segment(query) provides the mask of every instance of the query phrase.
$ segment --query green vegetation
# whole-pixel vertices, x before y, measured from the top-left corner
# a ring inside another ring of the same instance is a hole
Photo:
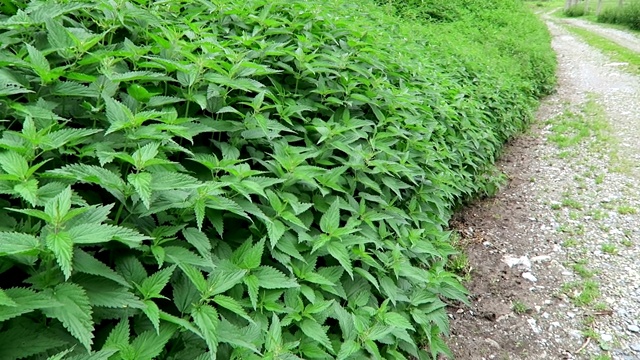
[[[491,193],[501,180],[492,165],[504,142],[527,125],[538,98],[553,88],[554,58],[545,27],[519,2],[456,0],[433,10],[419,1],[389,1],[379,6],[371,1],[238,0],[106,1],[35,0],[28,2],[4,0],[0,26],[0,292],[0,359],[19,359],[110,359],[380,359],[433,358],[449,352],[441,336],[449,331],[444,301],[467,301],[459,277],[445,268],[456,251],[449,241],[448,223],[454,207],[473,197]]]
[[[531,310],[530,309],[525,303],[519,300],[515,300],[512,304],[512,308],[515,313],[521,315],[526,313]]]
[[[614,244],[610,244],[609,243],[601,245],[601,250],[605,253],[615,255],[613,254],[617,254],[618,250],[616,246]]]
[[[597,20],[598,22],[622,25],[634,30],[640,30],[640,4],[636,1],[632,1],[621,6],[609,7],[605,8],[601,13],[597,15]]]

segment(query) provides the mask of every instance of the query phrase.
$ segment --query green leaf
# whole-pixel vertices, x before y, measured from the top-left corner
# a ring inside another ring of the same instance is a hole
[[[88,298],[83,288],[73,283],[64,283],[57,285],[49,295],[63,306],[45,308],[41,311],[48,317],[59,320],[68,331],[90,352],[92,342],[94,327],[92,317],[92,309]]]
[[[0,153],[0,167],[8,174],[13,175],[20,179],[26,180],[29,169],[29,165],[26,159],[21,155],[14,151],[11,150]]]
[[[198,252],[205,258],[211,258],[211,251],[212,247],[209,238],[201,231],[195,228],[187,228],[182,231],[182,233],[185,238],[191,245],[195,247]]]
[[[65,232],[52,232],[47,235],[46,242],[46,246],[54,253],[56,260],[64,274],[66,279],[70,278],[72,273],[73,243],[72,239],[69,233]]]
[[[410,330],[414,330],[413,326],[412,326],[410,321],[399,313],[393,312],[389,312],[383,315],[384,322],[385,324],[396,328],[400,328]]]
[[[50,18],[45,21],[47,32],[47,38],[51,46],[58,51],[59,54],[64,57],[67,58],[70,52],[69,50],[75,46],[74,40],[68,31],[61,23]]]
[[[243,279],[247,274],[247,270],[241,269],[233,270],[235,269],[226,269],[218,267],[211,273],[208,279],[209,289],[211,289],[211,293],[208,295],[214,295],[223,293],[238,284],[241,283]]]
[[[0,305],[0,322],[5,321],[23,314],[31,312],[37,309],[60,306],[61,304],[52,299],[45,294],[36,292],[32,290],[23,288],[12,288],[4,290],[5,294],[18,306],[10,305],[8,306]]]
[[[8,296],[4,290],[0,289],[0,306],[6,306],[15,307],[19,305],[12,299]]]
[[[37,253],[40,248],[40,243],[38,239],[32,235],[13,232],[0,232],[0,252],[0,256],[13,255],[29,253]]]
[[[43,326],[39,326],[29,321],[14,322],[11,327],[0,333],[0,359],[21,359],[69,344],[67,339],[62,338],[58,334]]]
[[[282,330],[280,320],[277,315],[273,312],[271,324],[267,333],[266,336],[265,349],[271,352],[275,352],[279,351],[282,346]]]
[[[340,222],[340,215],[339,200],[335,200],[331,205],[324,215],[322,215],[320,222],[320,227],[322,231],[328,234],[332,234],[339,228]]]
[[[351,260],[348,251],[344,245],[337,241],[332,241],[327,244],[326,248],[333,258],[334,257],[338,261],[353,280],[353,268]]]
[[[315,340],[318,342],[332,353],[334,353],[334,351],[328,336],[322,326],[314,320],[308,319],[304,319],[299,325],[303,333],[310,338]]]
[[[228,296],[222,295],[217,295],[212,299],[216,304],[229,310],[243,318],[249,322],[253,324],[254,320],[250,317],[237,300],[234,299]]]
[[[212,307],[208,305],[202,305],[195,308],[192,312],[192,316],[196,325],[199,329],[206,343],[213,358],[215,358],[215,354],[217,353],[218,343],[217,328],[219,324],[218,312]]]
[[[159,313],[159,308],[156,303],[151,300],[144,300],[144,306],[142,309],[145,314],[153,325],[156,330],[156,332],[159,336],[160,327],[159,329],[160,322]]]
[[[34,179],[30,179],[24,182],[19,183],[14,186],[14,191],[15,191],[32,206],[36,207],[38,199],[38,180]]]
[[[171,324],[161,324],[159,334],[154,331],[146,331],[142,333],[131,342],[131,345],[134,350],[133,358],[124,358],[124,360],[153,360],[162,353],[167,343],[175,333],[176,327]]]
[[[239,267],[246,270],[254,269],[260,266],[262,259],[264,248],[265,239],[263,238],[256,244],[252,246],[252,242],[250,238],[234,252],[232,256],[231,261]]]
[[[102,349],[123,349],[129,345],[130,331],[129,323],[128,318],[125,317],[112,329],[107,338],[104,344]]]
[[[266,225],[271,247],[274,248],[278,242],[282,237],[286,231],[286,227],[283,223],[278,220],[274,220],[271,222],[266,223]]]
[[[260,287],[270,289],[275,289],[290,288],[299,287],[298,283],[295,280],[288,277],[283,273],[275,268],[267,266],[261,266],[253,271],[252,269],[252,274],[258,279],[258,283]]]
[[[72,192],[70,187],[68,186],[51,200],[46,203],[44,208],[44,212],[50,217],[53,224],[58,225],[64,222],[64,218],[66,217],[69,212],[71,208],[71,202]]]
[[[128,308],[133,309],[144,309],[144,303],[127,288],[119,285],[109,280],[90,276],[80,276],[74,278],[77,284],[84,288],[91,305],[95,307],[117,308],[124,309]]]
[[[106,113],[107,119],[111,125],[107,130],[105,134],[107,135],[120,130],[130,127],[135,123],[134,116],[130,109],[121,103],[110,97],[106,97],[104,98],[106,109]]]
[[[344,342],[343,342],[337,355],[337,359],[340,360],[346,360],[352,355],[356,353],[361,350],[361,348],[359,344],[353,340],[348,340]]]
[[[152,142],[147,144],[135,151],[132,155],[134,162],[134,166],[139,170],[143,169],[149,161],[153,159],[158,155],[159,143]]]
[[[145,279],[139,287],[139,289],[145,299],[156,298],[164,298],[160,294],[169,281],[174,271],[176,266],[172,265],[155,273],[149,277]]]
[[[50,65],[48,61],[42,53],[37,49],[29,44],[25,44],[29,55],[29,61],[31,65],[34,70],[42,80],[44,84],[49,82],[49,75],[51,71]]]
[[[104,277],[129,288],[131,286],[126,279],[106,265],[89,254],[78,248],[75,248],[73,258],[73,269],[78,272]]]
[[[147,172],[139,172],[141,173],[129,174],[127,178],[129,182],[134,188],[148,210],[150,208],[151,194],[151,190],[152,174]]]
[[[144,267],[140,261],[134,256],[128,256],[124,257],[120,257],[116,259],[116,271],[125,278],[128,282],[140,284],[148,277],[147,273]]]

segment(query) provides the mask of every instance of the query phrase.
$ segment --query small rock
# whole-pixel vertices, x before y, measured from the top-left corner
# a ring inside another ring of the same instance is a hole
[[[501,347],[499,343],[494,340],[490,338],[485,338],[484,341],[492,347],[494,347],[496,349],[500,349]]]
[[[601,340],[605,342],[611,342],[613,340],[613,336],[609,334],[601,334]]]
[[[640,352],[640,343],[635,343],[630,345],[630,348],[635,351]]]
[[[537,324],[536,320],[529,318],[531,319],[527,319],[527,321],[531,327],[533,331],[533,332],[537,334],[541,332],[541,330],[540,328]]]
[[[630,331],[633,332],[640,332],[640,327],[639,327],[636,325],[630,325],[626,328]]]
[[[516,257],[512,255],[507,255],[503,257],[502,261],[508,265],[510,267],[516,266],[520,266],[527,270],[531,269],[531,263],[528,257],[526,256]]]
[[[537,280],[537,279],[532,273],[528,272],[524,272],[522,275],[522,277],[533,282],[536,282]]]
[[[568,312],[566,313],[567,317],[572,318],[573,318],[577,315],[573,312]]]
[[[542,255],[540,256],[533,257],[529,260],[533,263],[535,263],[547,261],[551,259],[551,256],[547,255]]]

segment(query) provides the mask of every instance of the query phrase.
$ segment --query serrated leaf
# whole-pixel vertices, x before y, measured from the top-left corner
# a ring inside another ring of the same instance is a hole
[[[286,226],[278,220],[272,220],[274,221],[264,224],[266,225],[269,238],[271,247],[273,248],[277,245],[279,240],[281,239],[284,234],[286,230]]]
[[[151,300],[144,300],[144,306],[142,309],[145,314],[150,321],[153,325],[158,335],[160,330],[159,326],[160,322],[159,313],[159,308],[156,303]]]
[[[26,159],[21,155],[14,151],[9,150],[4,152],[0,153],[0,167],[8,174],[13,175],[21,179],[26,179],[26,175],[29,169],[29,165]]]
[[[50,65],[48,61],[44,55],[37,49],[29,44],[25,44],[29,55],[29,61],[32,67],[37,74],[42,78],[44,83],[48,82],[48,77],[51,70]]]
[[[127,280],[108,266],[82,250],[78,248],[74,248],[73,265],[73,269],[78,272],[99,276],[109,279],[126,287],[131,287]]]
[[[337,355],[337,360],[346,360],[352,355],[356,353],[361,350],[361,348],[359,344],[353,340],[348,340],[344,342],[343,342]]]
[[[70,143],[76,143],[88,137],[101,131],[102,130],[96,129],[60,129],[62,130],[54,131],[42,137],[40,146],[44,151],[48,151],[59,148]]]
[[[0,252],[0,256],[12,255],[28,253],[34,253],[38,251],[40,247],[40,243],[38,239],[32,235],[13,232],[0,232]]]
[[[83,288],[74,283],[63,283],[56,286],[50,293],[51,297],[61,304],[62,306],[46,308],[40,310],[48,317],[59,320],[68,331],[90,352],[94,328],[92,317],[92,309],[88,298]]]
[[[121,103],[110,97],[106,97],[104,98],[106,109],[106,113],[107,119],[111,125],[107,130],[105,134],[107,135],[120,130],[131,126],[135,123],[133,114],[130,109]]]
[[[72,192],[70,187],[68,186],[51,200],[46,203],[44,208],[44,212],[50,217],[53,224],[57,225],[62,223],[69,212],[71,208],[71,204]]]
[[[151,142],[143,146],[137,150],[132,154],[134,161],[134,166],[139,170],[144,168],[149,161],[153,159],[158,155],[159,151],[158,151],[160,144],[155,142]]]
[[[71,236],[66,232],[53,232],[48,234],[46,240],[46,245],[54,254],[57,262],[64,274],[66,279],[70,278],[72,273],[73,243]]]
[[[30,179],[24,182],[19,183],[14,186],[14,190],[25,200],[32,206],[36,207],[38,199],[38,180],[34,179]]]
[[[152,174],[147,172],[139,172],[141,173],[129,174],[128,177],[128,181],[134,188],[148,210],[150,207]]]
[[[288,277],[280,271],[272,267],[266,266],[261,266],[251,272],[258,279],[258,283],[260,287],[270,289],[275,289],[290,288],[299,287],[298,283],[293,279]]]
[[[333,241],[327,244],[326,248],[329,253],[338,261],[353,280],[353,266],[350,258],[349,253],[345,246],[339,242]]]
[[[247,287],[247,289],[252,306],[254,310],[257,309],[258,294],[259,288],[259,281],[258,279],[255,275],[251,274],[242,279],[244,283]]]
[[[161,324],[159,334],[154,331],[146,331],[141,334],[132,341],[131,345],[134,350],[134,356],[131,358],[124,358],[124,360],[152,360],[162,353],[167,343],[176,331],[175,325],[163,323],[165,324]]]
[[[237,315],[238,315],[246,320],[251,323],[254,323],[254,321],[247,313],[238,301],[228,296],[222,295],[216,295],[212,300],[218,305],[229,310]]]
[[[385,324],[393,327],[405,329],[410,330],[414,330],[414,329],[409,320],[400,314],[393,312],[389,312],[384,314],[383,318]]]
[[[332,234],[339,228],[340,222],[340,217],[339,200],[335,200],[331,205],[324,215],[322,215],[320,222],[320,227],[322,231],[328,234]]]
[[[145,279],[139,287],[140,292],[142,293],[145,299],[160,297],[164,297],[160,295],[161,292],[167,284],[174,271],[176,266],[172,265],[173,266],[168,267],[157,272]]]
[[[0,305],[0,322],[7,320],[38,309],[60,306],[61,304],[57,302],[45,294],[36,292],[32,290],[23,288],[11,288],[4,290],[5,294],[18,306],[6,306]]]
[[[22,321],[13,324],[6,331],[0,332],[0,359],[21,359],[56,348],[58,348],[64,345],[68,345],[68,340],[61,338],[58,334],[43,326],[38,325],[29,321]]]
[[[277,315],[273,312],[271,323],[268,331],[266,335],[266,339],[265,346],[266,350],[272,352],[276,352],[281,348],[282,344],[282,330],[280,320]]]
[[[179,267],[200,293],[206,293],[208,288],[208,284],[201,271],[193,266],[185,263],[181,263],[183,264],[179,264]]]
[[[241,269],[233,270],[235,269],[225,269],[218,267],[209,275],[208,282],[210,291],[210,295],[214,295],[223,293],[236,285],[241,282],[247,273],[247,270]]]
[[[143,309],[145,304],[126,287],[121,286],[109,280],[87,276],[74,278],[76,283],[84,288],[90,303],[93,307],[100,307],[126,309],[126,308],[135,309]]]
[[[264,248],[265,239],[263,238],[256,244],[252,246],[251,238],[249,239],[242,245],[236,250],[232,256],[231,261],[239,267],[246,270],[254,269],[260,266],[262,259]]]
[[[185,174],[174,172],[154,172],[152,181],[150,186],[152,190],[157,191],[161,191],[179,189],[190,189],[199,187],[201,184],[197,179],[191,176]]]
[[[308,319],[304,319],[299,325],[303,333],[310,338],[315,340],[318,342],[332,353],[334,352],[329,339],[325,331],[320,324],[319,324],[314,320]]]
[[[76,82],[70,81],[58,81],[52,89],[52,94],[59,96],[79,97],[83,97],[98,98],[100,94],[94,89]]]
[[[3,289],[0,289],[0,306],[5,306],[14,307],[19,305],[14,301],[14,300],[9,297]]]
[[[103,349],[121,349],[129,345],[130,331],[129,323],[128,318],[125,317],[112,329],[107,338],[102,348]]]
[[[120,257],[116,259],[116,271],[131,283],[136,283],[141,284],[147,277],[147,273],[144,267],[140,261],[134,256],[128,256],[124,257]]]
[[[94,165],[78,164],[71,164],[58,169],[46,171],[48,175],[58,176],[80,182],[96,184],[100,186],[106,190],[119,200],[123,202],[125,201],[124,191],[127,186],[123,179],[118,175],[106,169]]]
[[[182,233],[188,243],[195,247],[198,252],[205,258],[211,257],[211,251],[212,247],[209,239],[206,234],[199,230],[195,228],[187,228],[182,231]]]
[[[209,349],[212,358],[215,358],[215,354],[217,353],[218,343],[217,329],[219,322],[218,314],[214,307],[207,305],[202,305],[193,309],[191,314],[197,327],[198,327]]]

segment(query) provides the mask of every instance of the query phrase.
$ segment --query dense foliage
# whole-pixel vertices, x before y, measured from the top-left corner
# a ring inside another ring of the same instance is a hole
[[[597,17],[597,21],[599,22],[623,25],[635,30],[640,30],[640,2],[634,1],[625,4],[621,6],[605,8]]]
[[[416,3],[376,5],[370,1],[237,0],[103,1],[40,0],[28,2],[1,0],[0,25],[0,249],[0,359],[88,359],[154,359],[382,359],[429,358],[448,351],[441,336],[448,331],[445,300],[465,301],[465,291],[455,275],[444,270],[448,257],[454,253],[446,228],[453,206],[492,189],[491,165],[503,142],[525,125],[537,97],[550,89],[553,81],[553,59],[544,27],[517,2],[494,0],[487,6],[442,8],[441,22],[404,18],[402,11],[416,12]]]

